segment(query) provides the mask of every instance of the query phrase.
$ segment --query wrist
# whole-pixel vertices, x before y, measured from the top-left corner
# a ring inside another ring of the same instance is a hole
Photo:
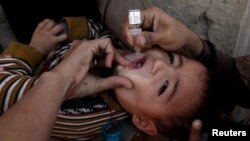
[[[51,71],[43,73],[39,79],[39,81],[45,81],[47,83],[51,83],[49,84],[53,85],[53,89],[61,90],[60,91],[60,92],[64,100],[68,99],[69,95],[72,89],[72,88],[74,85],[73,81],[70,81],[70,79],[68,79],[66,75],[62,74],[61,72],[55,71]]]
[[[31,42],[30,41],[29,46],[33,48],[38,52],[43,55],[47,55],[47,53],[42,49],[40,48],[42,47],[39,47],[33,43]]]

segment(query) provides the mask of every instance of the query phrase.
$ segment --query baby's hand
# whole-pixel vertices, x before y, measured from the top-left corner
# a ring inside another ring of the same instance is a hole
[[[194,120],[192,123],[191,130],[190,134],[189,139],[188,141],[200,141],[201,134],[202,130],[202,124],[201,120],[197,119],[198,120]]]
[[[44,55],[46,55],[51,51],[60,43],[66,40],[67,39],[67,35],[63,33],[62,33],[64,28],[62,24],[56,24],[53,20],[47,19],[46,19],[39,23],[33,34],[31,41],[29,45],[33,47],[39,51]]]

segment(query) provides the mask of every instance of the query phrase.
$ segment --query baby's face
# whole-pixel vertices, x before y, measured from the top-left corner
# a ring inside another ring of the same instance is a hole
[[[133,114],[136,113],[142,113],[157,116],[165,115],[169,112],[174,110],[183,111],[187,110],[195,105],[196,101],[199,101],[202,91],[204,83],[202,79],[206,76],[206,70],[204,66],[197,62],[174,53],[167,53],[159,48],[153,48],[148,50],[140,56],[138,57],[133,53],[127,54],[123,56],[133,62],[129,65],[125,66],[117,66],[116,71],[117,71],[117,75],[126,77],[132,81],[134,85],[133,89],[123,88],[116,88],[116,94],[119,101],[124,108],[129,112]]]

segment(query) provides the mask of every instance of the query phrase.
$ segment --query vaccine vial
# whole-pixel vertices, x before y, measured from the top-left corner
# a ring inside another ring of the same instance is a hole
[[[141,20],[141,16],[140,9],[131,9],[133,10],[129,10],[129,12],[128,16],[129,20],[130,30],[129,30],[131,35],[135,37],[138,34],[142,32],[141,25],[142,24]],[[136,55],[139,56],[140,54],[140,48],[135,47]]]

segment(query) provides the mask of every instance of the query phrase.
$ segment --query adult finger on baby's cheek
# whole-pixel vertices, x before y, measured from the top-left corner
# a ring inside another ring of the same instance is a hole
[[[200,141],[201,132],[202,128],[202,122],[199,120],[194,120],[192,124],[191,129],[189,140],[190,141]]]
[[[111,77],[100,79],[97,81],[97,86],[98,92],[114,88],[121,87],[132,88],[133,86],[132,82],[128,79],[123,77],[117,76],[111,76]]]
[[[118,76],[114,76],[114,88],[121,87],[132,88],[133,86],[133,85],[132,81],[124,77]]]

